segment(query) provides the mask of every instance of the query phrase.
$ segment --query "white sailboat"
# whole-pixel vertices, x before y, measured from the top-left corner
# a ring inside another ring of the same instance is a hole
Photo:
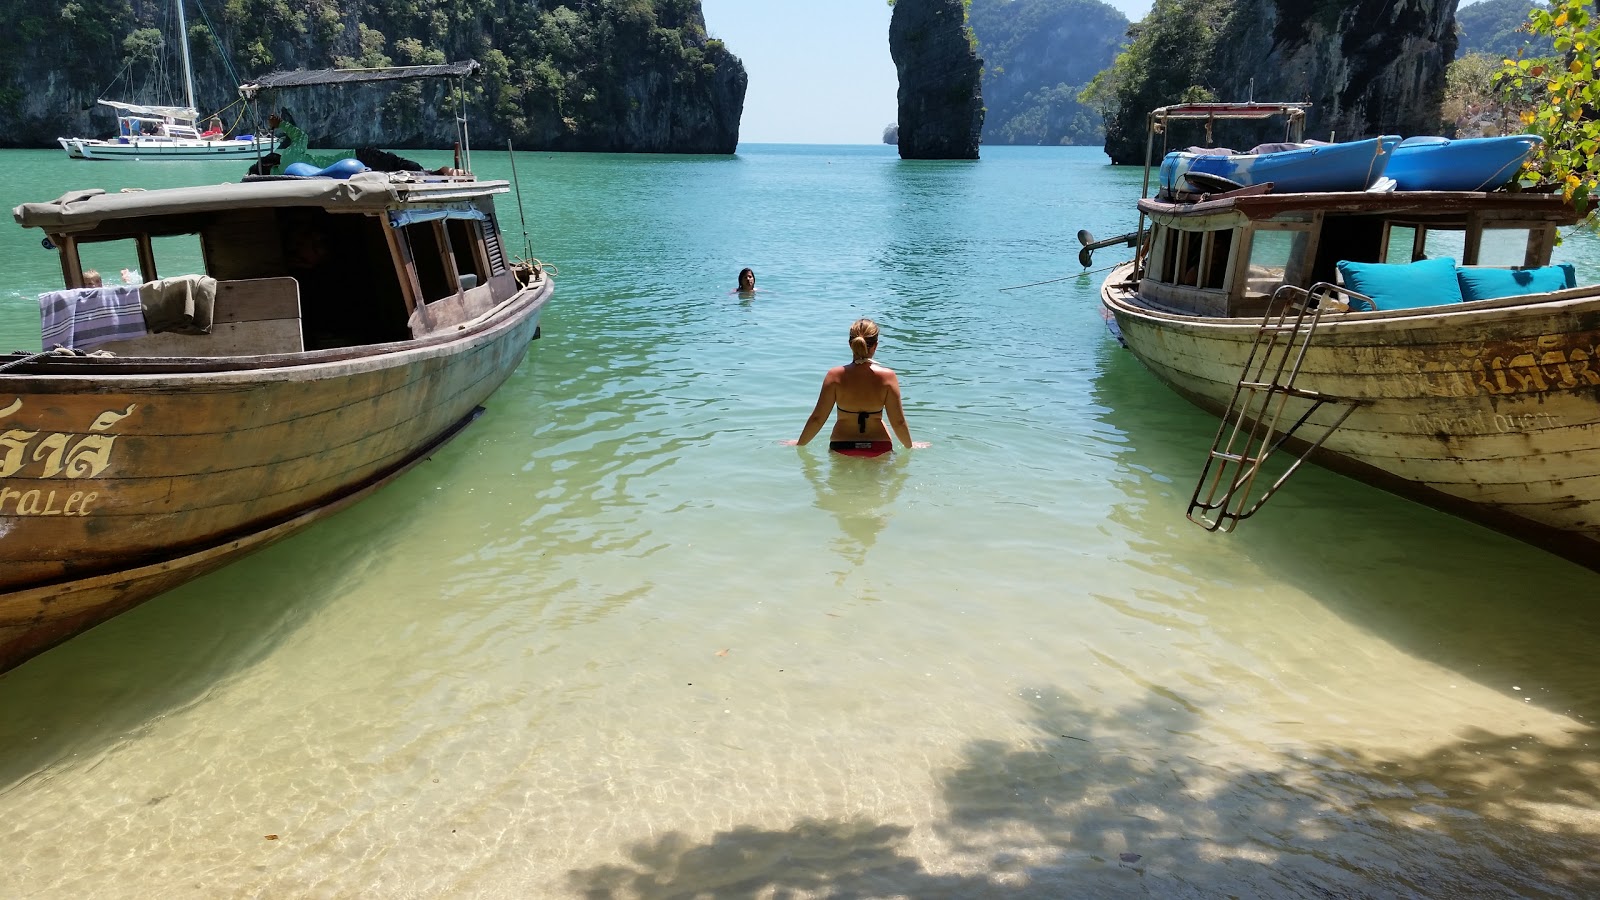
[[[241,135],[230,137],[219,131],[200,132],[196,124],[199,118],[194,102],[193,78],[183,1],[177,0],[178,28],[184,76],[185,107],[142,105],[104,100],[98,102],[117,110],[118,136],[107,139],[63,137],[57,140],[72,159],[90,160],[229,160],[254,159],[273,150],[273,138],[269,135]]]

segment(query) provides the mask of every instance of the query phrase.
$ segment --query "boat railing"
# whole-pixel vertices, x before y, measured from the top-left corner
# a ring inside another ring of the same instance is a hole
[[[1274,292],[1192,495],[1186,517],[1210,531],[1232,531],[1238,523],[1257,512],[1346,419],[1359,404],[1295,386],[1307,351],[1324,314],[1348,303],[1339,296],[1352,294],[1340,286],[1321,281],[1308,290],[1292,284],[1282,285]],[[1345,406],[1334,422],[1311,442],[1299,439],[1306,447],[1256,499],[1251,498],[1263,465],[1304,427],[1318,410],[1333,403]],[[1292,425],[1284,427],[1292,398],[1305,406]]]

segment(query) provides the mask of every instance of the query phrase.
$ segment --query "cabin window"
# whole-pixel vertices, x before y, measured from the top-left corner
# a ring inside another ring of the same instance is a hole
[[[487,273],[480,261],[481,230],[478,221],[465,219],[447,219],[447,233],[461,288],[465,290],[484,284],[487,280]]]
[[[1420,259],[1420,238],[1423,230],[1417,226],[1390,223],[1384,245],[1384,256],[1381,262],[1392,264],[1406,264]]]
[[[1206,233],[1206,245],[1200,277],[1202,287],[1210,289],[1223,289],[1226,284],[1226,279],[1233,242],[1234,231],[1229,230]]]
[[[205,274],[207,270],[199,234],[183,234],[151,238],[151,251],[159,269],[159,278],[191,274]],[[158,276],[153,272],[151,277]]]
[[[1306,258],[1310,232],[1306,229],[1278,229],[1258,228],[1251,239],[1245,292],[1246,296],[1269,297],[1282,285],[1288,283],[1298,284],[1306,267]]]
[[[156,276],[142,272],[139,242],[133,238],[102,241],[79,241],[78,252],[81,270],[85,273],[95,272],[104,286],[112,286],[123,283],[122,271],[127,270],[129,283],[139,284]]]
[[[1465,263],[1466,232],[1464,227],[1431,227],[1409,223],[1390,223],[1384,245],[1384,263],[1403,264],[1422,260],[1449,257],[1460,263]]]
[[[1199,282],[1203,246],[1205,242],[1204,232],[1180,232],[1180,267],[1178,283],[1187,286],[1198,286]]]
[[[1158,226],[1158,234],[1156,248],[1157,257],[1160,264],[1156,280],[1165,283],[1175,283],[1178,251],[1176,243],[1180,233],[1167,226]]]
[[[1537,232],[1528,227],[1494,228],[1485,227],[1482,232],[1476,264],[1481,266],[1518,267],[1539,265],[1542,261],[1529,258],[1532,253]]]
[[[450,271],[449,258],[443,242],[444,232],[441,221],[429,221],[404,226],[404,232],[410,245],[424,301],[430,303],[457,294],[458,286]]]

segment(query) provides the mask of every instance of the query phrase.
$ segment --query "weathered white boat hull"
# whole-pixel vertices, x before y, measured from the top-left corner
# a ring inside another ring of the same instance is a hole
[[[1326,316],[1305,356],[1296,387],[1359,403],[1355,410],[1327,439],[1315,460],[1386,487],[1530,539],[1594,568],[1600,566],[1600,288],[1533,297],[1479,302],[1417,310]],[[1114,275],[1102,295],[1127,347],[1163,382],[1216,415],[1228,406],[1261,323],[1257,321],[1167,314],[1138,303],[1133,290]],[[1312,414],[1304,436],[1311,440],[1340,415],[1343,407],[1331,404]],[[1285,425],[1307,410],[1307,401],[1289,400]],[[1196,447],[1197,471],[1205,449]]]
[[[273,140],[263,137],[253,141],[229,140],[208,141],[198,140],[181,140],[133,139],[126,143],[80,138],[58,138],[59,142],[70,158],[85,160],[233,160],[253,160],[274,150]]]

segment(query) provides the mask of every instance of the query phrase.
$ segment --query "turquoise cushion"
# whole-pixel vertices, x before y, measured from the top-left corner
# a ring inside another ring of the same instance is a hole
[[[1518,270],[1491,268],[1463,268],[1458,270],[1458,278],[1463,299],[1469,301],[1558,291],[1576,286],[1575,273],[1572,264],[1558,264],[1539,268]]]
[[[1462,291],[1456,275],[1457,267],[1453,258],[1437,258],[1402,264],[1362,263],[1339,260],[1337,267],[1348,289],[1372,298],[1380,310],[1419,308],[1463,301]]]

